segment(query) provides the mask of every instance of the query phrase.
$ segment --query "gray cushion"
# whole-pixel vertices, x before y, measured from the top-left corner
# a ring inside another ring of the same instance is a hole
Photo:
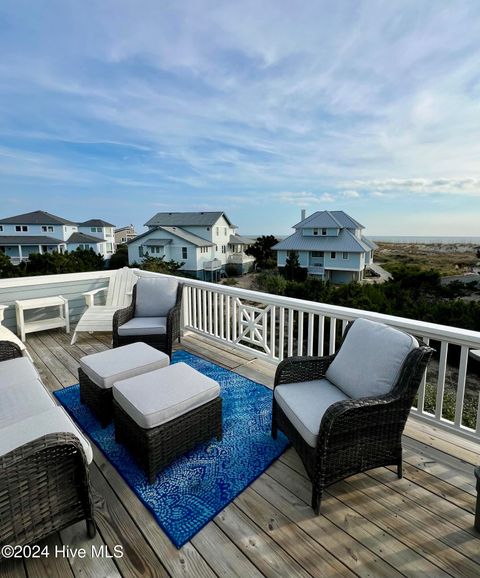
[[[36,415],[31,416],[26,418],[21,421],[10,424],[8,427],[0,430],[0,455],[4,455],[9,452],[27,443],[45,435],[52,433],[68,432],[74,434],[80,441],[86,454],[87,462],[91,463],[93,456],[92,449],[89,442],[76,426],[63,409],[55,405],[48,410]]]
[[[43,385],[38,379],[19,383],[6,388],[2,388],[1,394],[0,413],[0,428],[4,428],[25,418],[42,413],[49,410],[55,406],[55,402]]]
[[[0,362],[0,392],[4,389],[20,383],[37,380],[41,380],[32,362],[26,357],[22,357]]]
[[[395,384],[408,353],[419,346],[417,340],[410,335],[383,324],[364,319],[357,319],[351,327],[341,347],[326,373],[328,379],[350,397],[356,399],[366,397],[383,395],[389,392]]]
[[[138,342],[98,353],[86,356],[80,359],[80,366],[90,379],[98,386],[105,389],[111,388],[114,382],[167,366],[169,363],[169,356],[144,343]]]
[[[137,293],[136,296],[135,317],[166,317],[175,304],[178,285],[178,281],[173,278],[140,278],[137,283],[136,288]]]
[[[167,317],[135,317],[130,320],[118,328],[118,335],[123,336],[150,335],[161,335],[166,334],[166,329]]]
[[[184,363],[177,363],[165,368],[136,377],[115,383],[113,389],[113,397],[130,417],[141,427],[145,429],[153,428],[178,417],[218,397],[220,390],[218,383],[202,374]]]
[[[320,424],[326,410],[336,402],[350,399],[342,391],[326,379],[280,385],[275,388],[274,395],[278,404],[307,444],[312,447],[316,447]]]

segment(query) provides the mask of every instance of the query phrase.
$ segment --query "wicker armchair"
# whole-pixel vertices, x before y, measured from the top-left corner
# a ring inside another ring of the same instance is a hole
[[[318,515],[323,492],[326,487],[351,475],[381,466],[396,465],[398,469],[398,477],[402,478],[402,434],[417,391],[429,360],[434,350],[421,344],[407,354],[393,386],[387,394],[356,399],[350,398],[339,401],[327,406],[320,423],[315,447],[305,441],[292,419],[288,417],[277,401],[274,391],[279,385],[287,384],[291,387],[307,382],[324,379],[328,369],[338,354],[322,357],[294,357],[286,359],[279,364],[275,375],[272,420],[272,436],[276,438],[278,428],[289,438],[300,457],[312,482],[312,507]],[[347,328],[342,345],[350,328],[351,323]]]
[[[113,320],[113,348],[140,341],[146,343],[159,350],[164,352],[171,357],[173,344],[175,341],[180,339],[180,316],[183,288],[183,284],[177,283],[176,292],[173,306],[166,312],[165,321],[165,328],[163,328],[157,333],[142,333],[140,328],[135,335],[121,335],[119,328],[136,318],[138,312],[137,303],[139,287],[142,291],[142,281],[147,280],[164,281],[164,278],[159,279],[151,278],[141,278],[133,288],[132,301],[129,307],[118,310],[115,314]],[[160,291],[155,300],[161,301],[162,295]],[[155,303],[151,305],[155,308]]]
[[[47,434],[22,445],[0,456],[0,548],[5,545],[24,545],[36,542],[55,532],[81,520],[86,520],[88,535],[93,538],[96,532],[87,458],[81,443],[73,433],[66,432]],[[18,346],[10,342],[2,341],[0,345],[0,361],[11,360],[21,356],[21,351]],[[0,552],[0,563],[3,558]]]

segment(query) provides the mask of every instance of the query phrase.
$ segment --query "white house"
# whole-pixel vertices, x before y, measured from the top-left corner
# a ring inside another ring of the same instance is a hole
[[[318,211],[307,218],[302,210],[302,220],[294,226],[295,232],[288,237],[276,244],[273,248],[277,253],[277,265],[280,269],[284,267],[289,253],[294,252],[298,254],[300,266],[306,269],[308,274],[319,276],[323,279],[339,284],[362,280],[366,266],[373,262],[373,251],[378,247],[363,235],[364,226],[342,211]]]
[[[172,260],[183,263],[181,270],[188,274],[204,280],[214,280],[219,278],[221,272],[229,268],[238,273],[245,273],[253,268],[254,258],[246,255],[244,251],[251,242],[235,234],[237,227],[233,225],[224,212],[170,212],[158,213],[147,222],[148,231],[128,242],[129,263],[141,262],[147,255],[157,257],[163,256],[167,260]]]
[[[113,241],[113,225],[100,220],[93,220],[82,223],[77,223],[49,213],[44,211],[35,211],[33,212],[0,219],[0,250],[11,258],[12,262],[16,264],[27,259],[31,253],[59,252],[72,251],[78,248],[89,248],[109,259],[115,248]]]

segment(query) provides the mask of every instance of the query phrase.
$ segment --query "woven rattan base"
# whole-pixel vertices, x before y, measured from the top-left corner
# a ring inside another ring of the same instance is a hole
[[[83,404],[87,405],[97,418],[103,427],[106,427],[111,421],[113,417],[112,402],[112,388],[102,388],[96,385],[80,367],[78,371],[79,376],[80,390],[80,399]]]
[[[157,473],[178,457],[191,450],[201,443],[206,441],[215,436],[219,441],[222,437],[222,399],[218,397],[213,400],[162,425],[149,429],[142,428],[113,400],[115,431],[116,441],[125,445],[147,474],[150,484],[155,481]]]

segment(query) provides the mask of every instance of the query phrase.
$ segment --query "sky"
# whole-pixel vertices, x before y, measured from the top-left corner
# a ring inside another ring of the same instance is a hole
[[[100,217],[119,226],[133,223],[141,233],[145,222],[158,211],[224,210],[243,234],[289,234],[304,208],[308,214],[318,210],[344,210],[363,224],[367,235],[480,235],[480,1],[444,0],[303,0],[187,0],[1,0],[0,9],[0,213],[2,217],[43,209],[74,221]]]

